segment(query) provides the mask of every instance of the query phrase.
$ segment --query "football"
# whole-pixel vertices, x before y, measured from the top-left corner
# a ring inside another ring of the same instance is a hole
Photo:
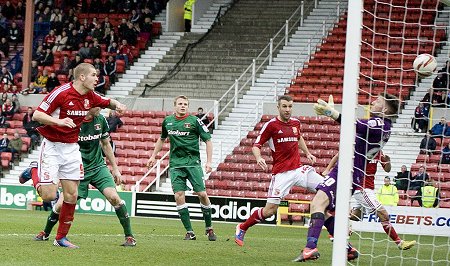
[[[429,54],[421,54],[416,57],[416,58],[413,63],[413,67],[416,73],[421,77],[427,77],[432,75],[435,71],[437,67],[437,62],[434,56],[433,56]]]

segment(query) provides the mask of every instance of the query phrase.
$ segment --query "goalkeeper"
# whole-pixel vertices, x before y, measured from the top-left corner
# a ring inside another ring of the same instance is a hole
[[[398,111],[399,103],[398,99],[394,96],[389,94],[383,94],[378,96],[376,100],[372,102],[370,110],[371,116],[368,120],[357,120],[353,172],[353,187],[360,187],[365,175],[364,171],[366,163],[372,159],[385,144],[389,140],[392,122],[390,118],[396,115]],[[308,231],[306,247],[302,250],[299,256],[293,260],[299,262],[318,259],[320,255],[317,248],[317,243],[323,226],[325,225],[329,231],[334,232],[334,217],[325,217],[325,210],[333,212],[335,210],[336,198],[336,185],[338,170],[338,163],[317,187],[317,192],[310,205],[311,219],[310,225]],[[341,116],[339,112],[335,110],[332,96],[330,96],[328,103],[320,99],[314,106],[315,114],[329,116],[340,124]],[[399,246],[400,249],[408,249],[413,246],[408,242],[402,242]],[[355,259],[354,255],[350,246],[348,259]]]
[[[115,209],[116,214],[123,228],[125,236],[125,241],[121,246],[136,246],[136,241],[131,230],[130,220],[125,203],[120,197],[116,190],[116,184],[121,184],[121,175],[118,169],[110,143],[109,128],[105,118],[100,113],[100,108],[92,108],[87,115],[79,133],[78,143],[80,147],[85,174],[78,187],[78,198],[87,198],[88,194],[89,185],[96,187],[106,198]],[[44,230],[33,238],[37,241],[43,241],[48,240],[52,229],[58,221],[59,213],[63,199],[62,194],[53,208],[49,216]],[[30,169],[37,167],[37,162],[32,162],[29,168],[24,171],[19,177],[19,181],[23,183],[30,179],[32,174],[37,172]],[[112,175],[105,163],[102,153],[102,149],[112,166]]]

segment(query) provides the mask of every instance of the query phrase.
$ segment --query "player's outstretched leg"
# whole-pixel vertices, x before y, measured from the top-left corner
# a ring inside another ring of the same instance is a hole
[[[123,228],[125,236],[125,242],[121,245],[127,247],[132,247],[136,246],[136,241],[132,233],[130,220],[125,203],[125,201],[121,200],[120,199],[120,204],[117,206],[115,206],[115,211],[118,218]]]
[[[244,237],[248,229],[254,225],[260,223],[260,222],[265,220],[264,214],[264,208],[260,208],[256,210],[255,210],[251,215],[244,223],[238,224],[236,228],[235,239],[235,243],[239,245],[239,246],[243,246],[244,244]],[[268,205],[267,203],[266,206]]]
[[[241,225],[243,224],[237,224],[236,228],[235,237],[235,243],[240,246],[243,246],[244,244],[244,239],[246,232],[246,230],[241,229]]]

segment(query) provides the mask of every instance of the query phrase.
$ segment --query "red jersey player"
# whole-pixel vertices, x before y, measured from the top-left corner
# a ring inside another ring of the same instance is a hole
[[[239,246],[243,246],[245,233],[252,226],[275,214],[282,198],[289,194],[290,189],[294,186],[299,186],[314,191],[317,185],[323,181],[323,177],[315,172],[314,168],[308,165],[301,165],[300,158],[299,148],[304,152],[311,163],[314,163],[316,159],[309,151],[303,138],[300,134],[300,120],[291,117],[293,101],[290,96],[284,95],[279,97],[277,107],[279,112],[278,116],[265,123],[259,134],[253,146],[252,151],[257,163],[262,169],[267,170],[267,165],[264,159],[261,155],[261,148],[264,143],[268,142],[271,149],[274,163],[272,170],[272,178],[267,195],[267,202],[264,208],[261,208],[253,212],[249,218],[243,223],[237,225],[236,230],[235,241]]]
[[[55,199],[59,182],[62,186],[64,199],[60,212],[58,229],[54,245],[71,248],[79,248],[68,241],[66,237],[72,223],[77,199],[77,191],[79,182],[84,176],[82,160],[77,142],[81,124],[89,110],[93,107],[112,108],[122,113],[127,107],[115,100],[102,97],[93,91],[98,80],[94,66],[83,62],[74,69],[75,81],[63,85],[55,89],[45,97],[33,115],[33,120],[40,122],[43,126],[38,128],[39,133],[44,137],[40,149],[39,162],[37,167],[32,165],[31,175],[33,180],[33,184],[44,201],[51,201]]]

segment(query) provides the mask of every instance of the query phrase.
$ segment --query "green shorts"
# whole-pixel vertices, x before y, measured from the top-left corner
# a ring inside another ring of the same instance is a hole
[[[179,191],[186,191],[190,190],[186,183],[188,179],[192,186],[194,191],[197,192],[205,191],[205,187],[203,179],[203,171],[201,166],[191,166],[193,167],[171,168],[169,170],[169,175],[171,180],[173,192],[175,193]]]
[[[84,180],[81,180],[78,189],[78,198],[86,199],[88,195],[89,188],[89,184],[93,185],[97,189],[102,193],[104,189],[109,187],[114,188],[116,187],[113,177],[110,171],[107,166],[104,166],[99,168],[85,173]]]

